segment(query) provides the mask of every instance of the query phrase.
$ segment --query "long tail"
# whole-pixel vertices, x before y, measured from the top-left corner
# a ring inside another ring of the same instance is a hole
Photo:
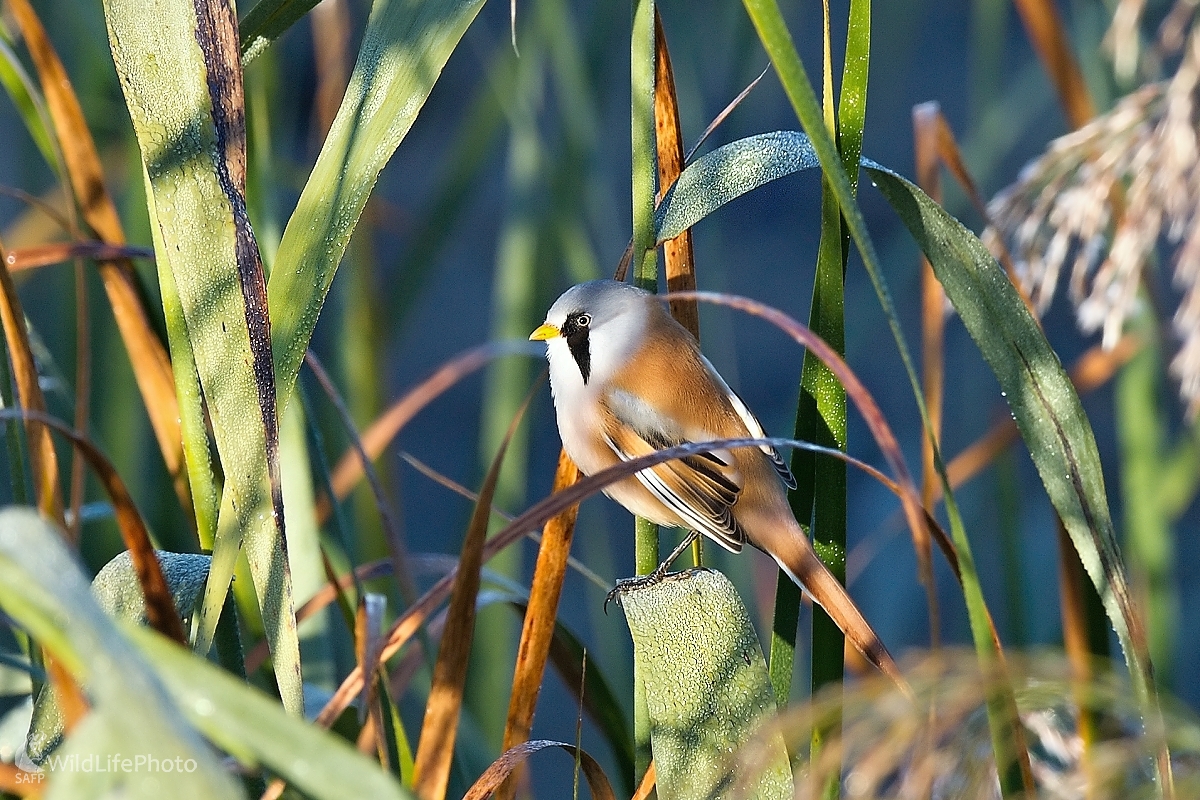
[[[794,530],[778,529],[771,534],[771,541],[756,541],[755,545],[773,557],[783,571],[825,610],[852,644],[868,661],[893,680],[906,696],[913,697],[912,691],[886,647],[859,610],[842,585],[816,555],[808,539],[798,527]]]

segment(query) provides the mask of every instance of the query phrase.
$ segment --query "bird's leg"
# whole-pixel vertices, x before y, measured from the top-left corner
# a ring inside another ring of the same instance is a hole
[[[620,596],[626,592],[650,587],[662,581],[666,576],[671,565],[683,552],[689,548],[699,535],[698,531],[690,530],[678,546],[651,572],[645,575],[617,581],[613,590],[605,597],[605,608],[610,601],[620,601]]]

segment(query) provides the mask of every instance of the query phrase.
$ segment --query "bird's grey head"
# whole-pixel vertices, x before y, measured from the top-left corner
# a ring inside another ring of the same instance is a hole
[[[649,293],[627,284],[610,280],[596,280],[573,286],[557,299],[547,313],[546,324],[535,333],[535,338],[548,339],[548,353],[552,366],[552,373],[557,372],[560,380],[566,376],[554,364],[568,351],[583,384],[606,381],[628,360],[641,340],[650,307],[655,301]]]

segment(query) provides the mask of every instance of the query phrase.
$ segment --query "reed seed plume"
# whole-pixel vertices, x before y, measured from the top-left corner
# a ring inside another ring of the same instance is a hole
[[[1141,56],[1158,60],[1173,47],[1182,50],[1174,76],[1142,86],[1089,124],[1052,142],[1046,152],[1025,167],[1017,181],[994,198],[989,207],[992,223],[983,238],[996,253],[1002,242],[1014,256],[1017,277],[1040,313],[1046,311],[1065,272],[1079,327],[1086,333],[1101,331],[1104,345],[1110,349],[1120,339],[1125,323],[1139,307],[1142,275],[1163,248],[1181,296],[1171,324],[1179,345],[1170,367],[1191,418],[1200,410],[1200,153],[1197,101],[1200,91],[1200,39],[1193,25],[1196,7],[1194,0],[1182,0],[1161,25],[1156,45]],[[1137,0],[1126,0],[1114,19],[1108,44],[1120,70],[1138,48],[1130,39],[1141,10]]]
[[[884,679],[868,678],[837,692],[823,692],[786,713],[736,754],[733,785],[762,765],[761,741],[780,731],[790,746],[802,753],[815,730],[824,743],[816,760],[803,760],[795,776],[798,799],[823,784],[840,764],[842,796],[848,800],[887,800],[916,797],[938,800],[999,800],[1000,794],[985,708],[991,681],[980,672],[978,659],[968,650],[948,649],[904,658],[902,668],[916,695],[916,703],[908,701]],[[1141,715],[1122,672],[1098,667],[1093,680],[1085,685],[1072,681],[1069,663],[1060,655],[1050,653],[1026,655],[1009,653],[1008,668],[1029,750],[1037,797],[1055,800],[1112,800],[1153,796],[1155,736],[1144,731]],[[1190,712],[1168,706],[1165,716],[1178,797],[1194,797],[1200,778],[1200,728]],[[1088,752],[1079,734],[1081,713],[1089,716],[1096,736]]]

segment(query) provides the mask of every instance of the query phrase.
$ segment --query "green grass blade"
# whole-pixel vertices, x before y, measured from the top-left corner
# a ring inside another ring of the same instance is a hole
[[[1001,386],[1049,496],[1102,599],[1106,611],[1122,645],[1135,692],[1147,715],[1147,727],[1155,734],[1161,721],[1145,633],[1134,605],[1109,512],[1100,461],[1092,429],[1067,374],[999,264],[977,238],[914,185],[879,165],[867,164],[871,176],[929,258],[942,285]]]
[[[61,534],[29,507],[0,510],[0,608],[29,632],[87,687],[94,708],[54,756],[87,758],[122,753],[195,764],[195,771],[143,771],[51,769],[50,797],[99,797],[118,790],[125,797],[233,798],[243,796],[210,749],[181,721],[179,712],[152,671],[99,606],[75,560],[63,543]],[[190,659],[186,651],[163,638],[160,645]]]
[[[1146,313],[1130,325],[1146,343],[1118,375],[1115,388],[1115,415],[1121,455],[1121,489],[1124,512],[1125,541],[1131,570],[1141,578],[1145,601],[1149,652],[1158,680],[1165,686],[1171,685],[1172,657],[1177,636],[1178,598],[1174,586],[1173,567],[1176,562],[1171,511],[1163,503],[1159,488],[1163,480],[1167,434],[1166,423],[1159,400],[1162,393],[1161,350],[1155,334],[1155,321]]]
[[[379,174],[412,125],[455,46],[482,5],[482,0],[378,0],[372,11],[354,70],[341,106],[293,214],[287,223],[268,285],[268,299],[271,310],[275,366],[281,406],[286,405],[333,276]]]
[[[633,0],[631,36],[631,134],[632,230],[633,280],[636,285],[653,293],[658,290],[657,253],[654,243],[656,160],[657,151],[654,114],[655,70],[654,0]],[[634,713],[635,777],[639,782],[649,767],[651,759],[651,721],[647,708],[647,689],[642,667],[634,660]],[[635,570],[639,574],[647,574],[657,567],[659,560],[659,533],[657,524],[638,516],[635,520],[634,541]]]
[[[157,267],[171,271],[226,480],[217,521],[213,565],[198,623],[197,648],[207,652],[243,541],[271,643],[277,679],[285,706],[298,715],[302,710],[300,664],[290,580],[283,539],[283,514],[278,465],[278,429],[262,264],[245,209],[245,130],[240,67],[232,50],[233,20],[219,13],[221,6],[201,7],[186,0],[165,0],[152,8],[127,0],[111,0],[104,4],[112,51],[149,180],[148,204],[155,231]]]
[[[164,638],[144,629],[128,627],[124,631],[151,664],[188,721],[217,745],[248,767],[263,765],[309,797],[324,799],[353,797],[409,800],[413,797],[375,763],[355,751],[353,747],[336,735],[286,715],[272,699],[202,659],[170,645]]]
[[[5,37],[0,35],[0,81],[22,119],[29,134],[48,165],[61,176],[63,172],[61,159],[44,104],[34,82],[27,73]]]

